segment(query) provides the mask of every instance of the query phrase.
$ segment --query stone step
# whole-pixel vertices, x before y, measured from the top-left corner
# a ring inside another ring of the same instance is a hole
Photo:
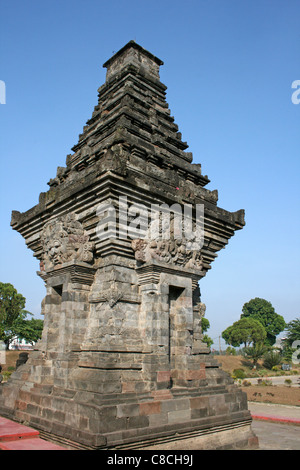
[[[28,438],[26,439],[22,439],[4,442],[0,442],[0,450],[67,450],[62,447],[44,440],[40,438]]]
[[[37,437],[39,436],[39,431],[33,429],[21,424],[12,421],[2,417],[0,417],[0,442],[13,440],[18,439],[22,439]]]
[[[27,426],[21,424],[2,417],[0,417],[0,450],[67,450],[60,446],[47,441],[39,437],[39,431],[38,431]]]

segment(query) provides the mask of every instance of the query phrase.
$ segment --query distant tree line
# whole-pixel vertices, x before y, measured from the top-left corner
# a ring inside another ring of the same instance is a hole
[[[237,347],[244,346],[242,351],[244,355],[253,361],[253,366],[256,367],[258,360],[262,357],[271,362],[278,364],[283,357],[287,360],[291,360],[295,351],[295,342],[300,340],[300,320],[299,318],[287,323],[282,316],[276,313],[274,308],[270,302],[261,298],[255,298],[244,304],[239,320],[235,322],[222,332],[222,337],[230,347]],[[272,350],[276,341],[276,336],[284,330],[286,331],[286,336],[282,341],[282,347],[281,352]],[[232,349],[227,352],[233,353]]]

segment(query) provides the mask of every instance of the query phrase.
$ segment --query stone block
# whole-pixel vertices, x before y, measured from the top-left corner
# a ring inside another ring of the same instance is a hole
[[[142,415],[146,415],[157,414],[161,412],[161,402],[159,401],[154,401],[152,402],[145,402],[140,404],[139,407],[139,414]]]
[[[168,424],[168,415],[165,413],[159,413],[161,414],[157,414],[149,415],[149,426],[152,427],[160,427]]]
[[[133,392],[135,391],[135,382],[131,382],[131,381],[129,382],[122,382],[121,385],[121,389],[122,393]]]
[[[190,408],[190,400],[187,398],[174,398],[171,400],[166,400],[161,403],[161,408],[162,412],[176,411],[183,410],[189,410]]]
[[[172,411],[168,412],[168,423],[171,424],[177,424],[183,422],[189,421],[191,418],[191,410],[187,409],[189,410],[184,409],[186,410],[180,410]]]
[[[138,428],[147,428],[149,425],[149,419],[147,416],[141,415],[139,416],[135,416],[127,418],[127,420],[126,427],[130,429],[131,428],[135,429]]]
[[[22,411],[26,410],[27,406],[28,403],[24,401],[20,400],[16,400],[16,407],[17,409]]]
[[[172,399],[173,397],[173,396],[170,391],[171,390],[162,389],[164,390],[155,390],[151,392],[152,397],[156,400],[165,400]]]
[[[158,371],[157,374],[157,382],[166,382],[170,380],[171,376],[171,372],[169,371]]]
[[[39,412],[39,408],[38,406],[31,403],[28,403],[27,406],[26,410],[27,412],[28,413],[33,416],[37,416]]]
[[[208,409],[206,408],[201,408],[199,409],[192,409],[191,412],[191,418],[193,419],[204,418],[208,416]]]
[[[140,414],[139,411],[139,405],[137,404],[119,404],[121,405],[117,405],[117,418],[128,417],[137,416]]]
[[[209,403],[209,398],[204,396],[199,396],[201,397],[194,397],[190,398],[190,405],[191,409],[198,409],[207,408]]]

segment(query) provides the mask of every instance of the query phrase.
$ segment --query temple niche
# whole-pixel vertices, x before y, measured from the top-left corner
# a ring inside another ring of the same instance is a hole
[[[43,435],[86,449],[172,448],[189,449],[245,448],[255,446],[258,442],[252,431],[246,396],[220,367],[203,340],[201,324],[206,309],[200,294],[201,281],[220,251],[244,224],[244,211],[229,212],[217,206],[218,192],[207,189],[208,177],[202,174],[201,165],[192,163],[193,157],[179,131],[166,101],[166,86],[160,82],[159,69],[163,62],[132,40],[104,64],[107,70],[106,81],[98,90],[98,102],[63,167],[58,167],[56,176],[49,180],[49,190],[39,195],[39,204],[24,213],[13,211],[11,226],[23,236],[28,247],[40,263],[38,274],[45,284],[46,294],[42,304],[44,327],[42,338],[27,360],[0,389],[0,414],[14,420],[28,423]],[[183,207],[190,207],[189,220],[192,236],[178,235],[177,217]],[[163,223],[163,216],[150,220],[154,207],[172,208],[169,226]],[[196,231],[198,207],[202,207],[200,233]],[[150,236],[156,222],[155,236]]]

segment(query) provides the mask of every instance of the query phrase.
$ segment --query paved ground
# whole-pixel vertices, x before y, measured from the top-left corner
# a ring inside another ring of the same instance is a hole
[[[254,420],[252,424],[252,428],[259,440],[259,450],[300,450],[300,427],[295,425],[283,424],[273,422],[265,421],[260,421]]]
[[[287,375],[283,376],[264,377],[258,378],[260,377],[252,378],[248,378],[244,379],[246,380],[252,384],[256,385],[258,384],[258,380],[269,380],[271,381],[273,385],[284,385],[286,380],[291,380],[291,386],[294,387],[299,387],[300,383],[300,379],[299,375]]]
[[[249,409],[252,415],[261,419],[253,419],[252,428],[259,440],[259,446],[260,450],[300,450],[300,407],[284,405],[247,402]]]
[[[293,406],[267,403],[253,402],[248,402],[248,407],[252,415],[263,416],[271,418],[273,417],[279,420],[282,418],[288,420],[295,421],[293,420],[298,420],[300,425],[300,406]],[[300,391],[299,396],[300,398]]]

